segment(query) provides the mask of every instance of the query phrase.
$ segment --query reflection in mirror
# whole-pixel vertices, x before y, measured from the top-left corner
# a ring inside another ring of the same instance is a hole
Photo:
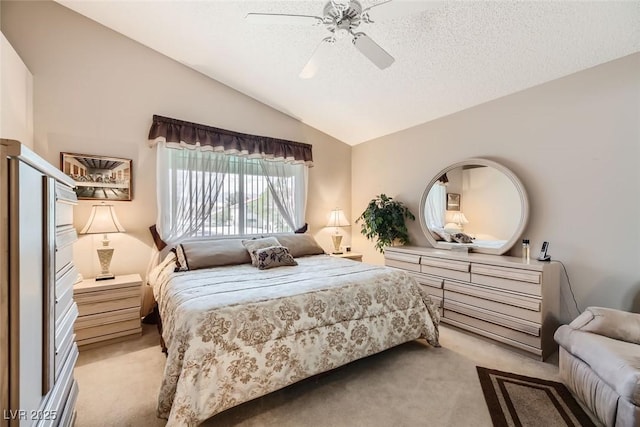
[[[442,171],[425,192],[421,209],[421,223],[429,241],[436,247],[447,248],[465,245],[477,252],[502,254],[508,250],[518,238],[524,227],[528,216],[528,203],[521,183],[509,170],[493,162],[482,159],[474,159],[454,165]]]

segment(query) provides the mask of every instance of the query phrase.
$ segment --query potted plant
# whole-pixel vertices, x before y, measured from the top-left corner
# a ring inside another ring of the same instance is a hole
[[[392,245],[396,241],[404,245],[409,242],[408,232],[405,219],[415,220],[415,216],[400,202],[394,200],[384,194],[381,194],[370,201],[364,212],[356,220],[356,224],[362,219],[361,233],[371,240],[377,239],[375,247],[379,252],[384,253],[384,247]]]

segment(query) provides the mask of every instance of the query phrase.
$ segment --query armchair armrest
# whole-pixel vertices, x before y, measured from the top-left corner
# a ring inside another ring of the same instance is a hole
[[[589,307],[569,324],[574,329],[592,333],[631,343],[640,344],[640,314],[621,311],[613,309],[598,307]]]

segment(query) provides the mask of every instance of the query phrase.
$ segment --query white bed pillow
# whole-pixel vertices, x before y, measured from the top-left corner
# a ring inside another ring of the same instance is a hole
[[[153,287],[156,283],[160,275],[164,269],[168,267],[169,264],[175,263],[176,259],[176,255],[174,252],[170,252],[166,256],[163,261],[153,268],[149,273],[147,280],[149,284]]]
[[[262,238],[248,240],[242,240],[242,244],[246,249],[250,255],[252,266],[258,266],[257,260],[255,255],[255,251],[259,249],[276,246],[281,246],[279,240],[274,237],[266,237]]]

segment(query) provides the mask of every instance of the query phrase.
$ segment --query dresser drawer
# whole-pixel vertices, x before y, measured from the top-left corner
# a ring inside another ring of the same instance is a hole
[[[64,361],[62,369],[56,379],[56,383],[50,393],[45,406],[45,411],[52,413],[61,414],[66,406],[68,398],[75,383],[73,376],[73,372],[79,353],[76,345],[72,345],[71,350]],[[50,426],[51,422],[46,422],[41,426]]]
[[[477,284],[505,290],[511,292],[517,292],[540,297],[542,296],[542,289],[541,284],[502,278],[493,276],[488,276],[471,272],[471,282]]]
[[[64,426],[65,427],[74,425],[75,409],[75,405],[78,397],[79,389],[77,381],[74,381],[71,389],[67,398],[66,403],[62,412],[58,418],[59,422],[58,426],[60,427]]]
[[[56,218],[56,226],[73,225],[73,206],[74,205],[59,201],[56,204],[55,212]]]
[[[393,259],[385,259],[385,265],[387,266],[414,272],[419,272],[420,270],[420,265],[417,263],[412,263],[404,261],[401,261]]]
[[[73,332],[73,323],[67,324],[69,325],[64,325],[64,330],[61,330],[56,338],[55,349],[55,368],[56,378],[57,378],[63,365],[64,360],[65,360],[70,352],[75,340],[75,335]]]
[[[427,275],[422,273],[413,273],[412,275],[420,285],[421,285],[438,289],[442,289],[443,287],[444,279],[440,277]]]
[[[456,312],[450,311],[445,308],[444,314],[441,320],[444,323],[450,324],[509,345],[534,354],[541,357],[543,353],[541,347],[540,339],[517,331],[461,314]]]
[[[541,272],[522,269],[494,266],[474,263],[471,267],[471,273],[476,274],[493,277],[518,281],[536,284],[541,284]]]
[[[413,264],[420,264],[420,255],[411,254],[407,253],[402,253],[394,252],[390,250],[385,251],[385,262],[389,260],[398,261]]]
[[[426,257],[421,257],[421,272],[445,278],[467,281],[470,281],[470,263],[468,262]]]
[[[540,324],[516,318],[500,313],[458,302],[454,300],[445,299],[445,312],[449,310],[475,318],[484,321],[499,325],[535,337],[540,338]]]
[[[69,267],[72,262],[73,258],[73,245],[70,244],[61,248],[56,247],[55,260],[55,264],[56,274],[64,270]]]
[[[55,318],[56,328],[58,328],[62,322],[65,314],[69,309],[73,303],[73,295],[72,288],[68,288],[66,292],[61,295],[56,295],[55,304]]]
[[[72,245],[77,239],[77,234],[75,230],[72,225],[67,225],[56,228],[56,250],[59,250],[65,247]]]
[[[56,327],[60,324],[63,316],[67,311],[73,302],[73,285],[77,276],[77,271],[73,265],[71,265],[62,276],[56,279],[55,294],[55,315]]]
[[[77,197],[75,193],[72,189],[65,185],[59,182],[56,182],[55,187],[56,201],[62,202],[66,202],[70,204],[77,204]]]
[[[541,323],[541,300],[533,297],[527,297],[523,295],[510,293],[479,286],[475,286],[467,283],[460,283],[449,281],[445,281],[444,288],[444,297],[451,300],[501,313],[536,323]]]

